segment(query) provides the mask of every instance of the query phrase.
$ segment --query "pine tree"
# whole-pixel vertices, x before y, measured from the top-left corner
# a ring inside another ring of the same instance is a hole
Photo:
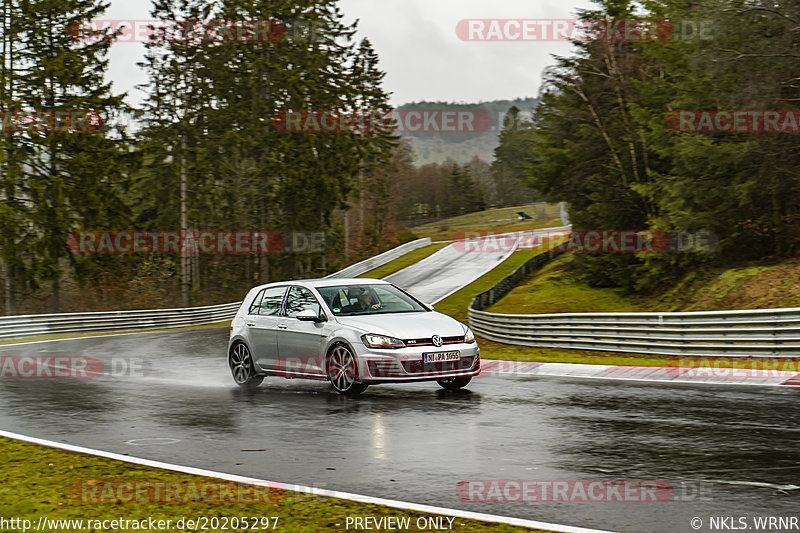
[[[19,39],[26,45],[15,49],[13,41],[6,53],[13,55],[10,80],[15,86],[8,93],[11,105],[52,114],[58,111],[72,112],[69,127],[52,119],[48,126],[19,133],[6,141],[15,147],[14,154],[7,158],[9,171],[7,194],[27,204],[27,209],[14,210],[18,216],[24,217],[23,227],[29,229],[31,236],[26,243],[35,262],[30,268],[35,279],[52,283],[52,311],[60,310],[60,279],[75,260],[67,246],[67,236],[71,231],[91,227],[107,227],[125,218],[127,214],[121,195],[130,162],[126,140],[107,129],[99,128],[99,117],[108,117],[123,107],[123,95],[114,95],[104,77],[108,64],[106,57],[111,38],[77,39],[70,29],[78,22],[99,18],[108,5],[94,0],[30,0],[16,5],[18,14],[8,40]]]
[[[26,250],[25,241],[28,237],[28,227],[26,223],[28,204],[25,200],[25,195],[22,180],[22,161],[24,154],[22,148],[16,141],[13,125],[9,123],[8,118],[14,111],[21,109],[16,88],[24,74],[20,65],[19,52],[23,45],[24,30],[31,22],[29,13],[21,7],[20,2],[10,0],[2,3],[2,29],[0,35],[0,110],[5,120],[1,121],[5,127],[0,133],[0,161],[2,172],[0,187],[0,255],[4,272],[5,312],[10,315],[17,313],[18,286],[20,281],[24,280],[29,269],[26,263]]]
[[[157,231],[180,231],[181,235],[202,225],[209,206],[214,201],[206,199],[204,193],[213,188],[206,157],[209,144],[210,117],[214,101],[211,86],[211,54],[217,42],[204,39],[193,23],[207,20],[214,15],[215,3],[198,0],[155,0],[150,15],[157,20],[169,21],[166,27],[153,27],[153,38],[146,45],[145,63],[140,64],[149,74],[148,95],[142,110],[146,126],[139,136],[146,166],[136,183],[138,224]],[[199,258],[188,250],[180,250],[179,266],[182,306],[190,306],[190,291],[197,286],[196,266]]]
[[[163,205],[180,206],[180,175],[189,184],[185,202],[190,226],[259,230],[302,231],[328,231],[332,213],[343,208],[360,174],[386,162],[392,145],[391,136],[384,133],[287,133],[275,127],[276,117],[287,111],[351,110],[355,106],[388,108],[388,98],[380,87],[383,75],[377,68],[377,57],[367,42],[353,43],[354,27],[345,25],[335,1],[254,3],[246,0],[222,0],[213,4],[190,4],[160,0],[153,16],[170,19],[208,18],[224,21],[281,21],[288,29],[285,39],[250,42],[156,43],[149,45],[146,66],[151,80],[151,93],[144,111],[148,119],[142,139],[147,148],[147,168],[138,188],[142,197],[140,219],[143,223],[167,223]],[[275,276],[290,277],[323,268],[323,254],[289,254],[199,258],[200,285],[215,269],[248,285]],[[303,38],[297,26],[314,27],[314,33]],[[153,182],[155,193],[144,189]]]
[[[448,210],[451,215],[458,215],[483,210],[486,208],[486,204],[485,197],[482,191],[476,184],[470,175],[468,170],[464,169],[453,163],[448,181],[448,189],[451,201]]]

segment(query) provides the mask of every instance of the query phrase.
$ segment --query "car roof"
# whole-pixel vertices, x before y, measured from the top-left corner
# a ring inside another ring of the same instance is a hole
[[[333,286],[348,286],[372,284],[382,284],[389,285],[390,283],[381,279],[363,278],[321,278],[317,279],[287,280],[285,281],[273,282],[255,287],[257,289],[268,287],[288,285],[297,285],[315,288]]]

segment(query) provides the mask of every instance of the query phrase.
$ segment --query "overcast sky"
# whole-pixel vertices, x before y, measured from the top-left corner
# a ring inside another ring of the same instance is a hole
[[[561,19],[573,17],[577,9],[593,7],[588,0],[341,0],[340,4],[348,22],[359,18],[359,34],[370,39],[380,58],[380,67],[387,73],[384,86],[392,95],[392,104],[399,105],[419,100],[466,102],[514,98],[537,95],[543,70],[553,62],[551,54],[567,55],[570,51],[570,44],[561,42],[463,42],[456,34],[456,24],[463,19]],[[142,96],[133,86],[148,81],[143,71],[135,65],[142,59],[143,45],[134,43],[117,43],[112,46],[110,76],[117,92],[128,91],[130,104],[137,104]],[[150,0],[111,0],[111,6],[103,19],[149,19]]]

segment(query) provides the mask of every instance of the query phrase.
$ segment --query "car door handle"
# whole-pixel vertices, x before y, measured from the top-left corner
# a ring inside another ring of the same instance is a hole
[[[278,329],[284,330],[288,328],[288,326],[284,324],[277,325]]]
[[[246,325],[249,326],[254,326],[257,324],[248,322]]]

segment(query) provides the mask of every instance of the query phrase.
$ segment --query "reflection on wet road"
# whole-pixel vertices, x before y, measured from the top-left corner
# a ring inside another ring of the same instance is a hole
[[[714,515],[789,515],[798,508],[800,391],[789,388],[683,386],[547,378],[484,376],[474,380],[467,391],[447,393],[434,384],[376,385],[359,398],[340,397],[322,382],[269,378],[252,394],[238,390],[230,378],[224,356],[228,329],[144,334],[0,347],[0,355],[99,357],[111,374],[92,378],[0,379],[0,428],[18,433],[162,461],[335,490],[579,526],[631,532],[689,532],[691,517]],[[461,480],[577,480],[665,480],[676,488],[672,501],[655,503],[517,502],[466,502],[455,494]]]

